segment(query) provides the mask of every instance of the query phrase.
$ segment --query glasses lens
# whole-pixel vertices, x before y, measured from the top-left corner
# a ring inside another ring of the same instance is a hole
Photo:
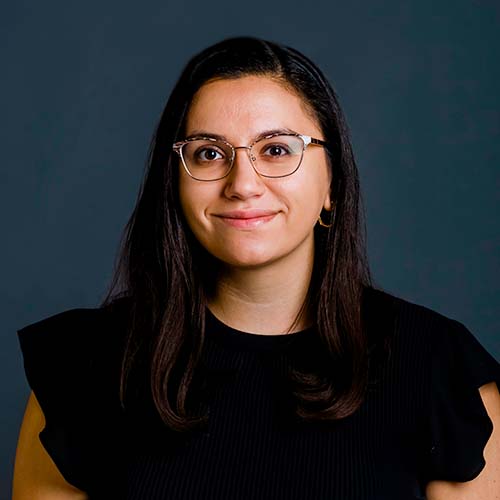
[[[268,138],[261,139],[252,146],[252,154],[256,168],[262,175],[270,177],[279,177],[289,175],[295,171],[299,166],[301,162],[304,148],[304,143],[300,137],[283,135],[279,135]]]
[[[232,149],[226,144],[216,141],[202,139],[198,139],[186,143],[183,147],[182,154],[187,169],[194,178],[201,180],[214,180],[224,177],[230,169],[232,153]]]

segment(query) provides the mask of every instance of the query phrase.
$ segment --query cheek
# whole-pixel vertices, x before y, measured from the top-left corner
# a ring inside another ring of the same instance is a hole
[[[179,198],[182,211],[187,222],[196,237],[199,237],[201,232],[206,231],[208,225],[207,212],[210,212],[210,208],[219,195],[219,189],[217,186],[192,180],[191,178],[186,179],[181,177],[179,184]]]
[[[288,181],[282,186],[282,192],[287,201],[288,206],[293,212],[293,218],[296,223],[298,218],[305,224],[314,224],[324,204],[326,195],[329,191],[329,178],[327,169],[311,165],[308,171],[304,171],[301,175],[294,178],[290,177]]]

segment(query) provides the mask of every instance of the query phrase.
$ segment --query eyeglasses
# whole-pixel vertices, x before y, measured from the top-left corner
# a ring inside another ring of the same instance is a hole
[[[173,150],[180,156],[184,168],[189,176],[200,181],[213,181],[221,179],[227,176],[233,167],[237,149],[245,149],[255,170],[263,177],[274,178],[286,177],[296,172],[301,164],[304,152],[309,145],[326,146],[326,142],[309,136],[293,133],[285,134],[280,132],[268,135],[258,139],[248,146],[242,146],[236,147],[225,141],[211,137],[198,136],[174,143]]]

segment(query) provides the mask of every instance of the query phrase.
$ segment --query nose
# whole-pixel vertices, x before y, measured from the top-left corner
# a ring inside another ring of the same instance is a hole
[[[235,147],[235,156],[233,165],[231,171],[226,179],[225,195],[230,198],[245,199],[262,195],[265,189],[265,185],[262,178],[255,169],[251,159],[251,151],[249,147],[242,146],[240,147]]]

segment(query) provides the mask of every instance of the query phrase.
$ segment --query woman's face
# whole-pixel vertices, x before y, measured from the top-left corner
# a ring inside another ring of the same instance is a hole
[[[330,173],[324,147],[311,145],[306,149],[299,169],[290,176],[279,178],[264,178],[255,171],[245,149],[237,149],[233,167],[228,176],[219,180],[206,182],[195,180],[186,173],[180,162],[179,190],[182,210],[194,235],[208,252],[228,266],[242,268],[255,268],[269,265],[284,259],[311,263],[314,255],[314,241],[313,230],[322,208],[330,209]],[[285,129],[324,140],[317,122],[308,113],[302,100],[279,83],[264,76],[247,76],[242,78],[211,81],[201,87],[194,97],[187,116],[186,137],[197,135],[219,135],[234,146],[248,146],[259,135],[267,131]]]

